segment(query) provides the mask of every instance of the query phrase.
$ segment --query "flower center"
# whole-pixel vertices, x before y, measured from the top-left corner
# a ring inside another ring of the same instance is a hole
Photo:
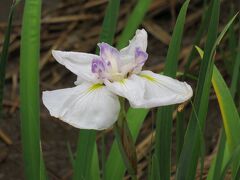
[[[97,78],[103,82],[105,78],[106,79],[110,81],[120,81],[126,78],[130,75],[133,74],[137,74],[141,72],[142,68],[142,67],[147,59],[148,55],[147,53],[143,51],[138,47],[135,48],[135,53],[123,54],[114,48],[105,43],[102,43],[98,46],[100,46],[100,57],[92,60],[92,73],[96,74]]]

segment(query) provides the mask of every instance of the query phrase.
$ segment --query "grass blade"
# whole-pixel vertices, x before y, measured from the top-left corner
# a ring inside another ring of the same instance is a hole
[[[73,178],[74,180],[85,179],[93,178],[98,179],[100,178],[99,169],[99,165],[96,142],[95,143],[96,137],[96,133],[95,131],[87,130],[80,130],[79,136],[78,149],[77,147],[76,160],[74,166],[74,174]],[[107,7],[103,23],[102,30],[99,41],[101,42],[105,42],[111,44],[112,44],[116,28],[117,21],[120,3],[120,0],[110,0]],[[97,50],[96,49],[97,53],[99,52],[98,48]],[[84,142],[89,142],[87,143]]]
[[[231,85],[230,90],[233,97],[234,98],[239,87],[238,88],[238,83],[240,75],[240,49],[239,51],[240,45],[240,39],[239,41],[238,49],[237,53],[236,58],[234,62],[233,71]]]
[[[81,180],[87,179],[91,179],[91,166],[92,160],[95,144],[96,137],[95,136],[96,132],[93,130],[80,130],[78,143],[76,159],[74,165],[74,171],[73,178],[74,180],[78,180],[83,179]]]
[[[210,169],[208,173],[207,180],[218,180],[220,177],[220,173],[224,164],[225,164],[224,161],[225,157],[224,159],[224,154],[226,154],[225,150],[226,144],[226,136],[224,130],[221,131],[220,140],[218,146],[218,151],[211,164],[211,165]]]
[[[152,159],[150,163],[150,169],[148,180],[161,180],[160,177],[159,166],[157,157],[153,154]]]
[[[228,48],[230,53],[228,54],[230,55],[229,58],[225,58],[227,59],[223,61],[224,65],[225,66],[228,73],[231,77],[233,75],[234,63],[236,59],[237,49],[237,40],[236,33],[234,29],[235,23],[234,23],[230,26],[227,36],[228,34]],[[232,3],[231,6],[229,16],[229,20],[237,13],[234,10],[234,6]]]
[[[191,116],[185,136],[182,150],[179,161],[177,172],[176,179],[180,180],[183,179],[194,179],[200,151],[200,136],[199,129],[197,125],[199,118],[201,129],[204,129],[204,127],[208,106],[208,101],[210,89],[213,63],[212,51],[215,51],[215,40],[216,42],[218,23],[219,18],[220,0],[213,0],[213,4],[211,13],[209,26],[207,40],[205,48],[205,53],[201,64],[198,82],[194,102],[194,106],[196,109],[197,118],[192,111]]]
[[[235,156],[234,153],[239,145],[239,141],[238,140],[240,133],[239,131],[240,127],[240,118],[238,114],[238,112],[233,100],[232,95],[225,82],[219,71],[215,65],[214,64],[213,70],[212,83],[217,97],[221,112],[224,126],[224,131],[222,134],[220,141],[219,150],[215,160],[212,165],[213,168],[214,166],[214,171],[212,167],[212,169],[209,174],[208,179],[216,179],[220,178],[219,174],[221,174],[225,171],[221,169],[222,164],[226,164],[229,158],[228,151],[225,150],[225,145],[227,145],[230,152],[230,156]],[[237,172],[237,170],[239,166],[239,160],[238,162],[239,157],[235,157],[236,159],[233,168],[233,175],[234,177]],[[202,57],[204,53],[201,49],[197,47],[197,49],[201,57]],[[236,14],[229,22],[227,26],[225,27],[229,27],[229,26],[233,21],[236,17]],[[224,144],[226,140],[227,144]]]
[[[202,37],[206,30],[209,24],[209,18],[212,8],[212,2],[209,7],[208,7],[203,16],[202,21],[201,23],[198,31],[193,42],[193,46],[194,45],[191,50],[190,54],[187,60],[186,64],[184,68],[184,79],[186,75],[187,72],[188,74],[189,68],[193,60],[196,55],[196,53],[197,53],[195,48],[193,47],[196,45],[200,44],[200,42],[202,38]]]
[[[182,148],[184,139],[185,126],[184,125],[184,118],[185,114],[184,109],[182,112],[178,112],[177,115],[176,130],[176,162],[178,163],[179,158],[181,153]]]
[[[126,25],[121,35],[118,43],[117,46],[119,49],[125,47],[129,41],[133,36],[136,30],[142,21],[145,15],[152,0],[138,0],[138,2],[135,7],[133,11],[129,17]]]
[[[113,44],[114,37],[116,29],[116,25],[118,17],[119,9],[120,5],[120,1],[118,0],[110,0],[108,5],[106,11],[104,19],[102,26],[102,31],[100,35],[99,41],[101,42],[105,42],[109,44]]]
[[[156,129],[156,133],[155,154],[158,161],[159,167],[158,171],[160,171],[160,179],[170,179],[170,175],[171,169],[170,171],[171,163],[171,143],[172,138],[171,134],[172,130],[172,115],[174,108],[174,106],[168,106],[164,107],[160,107],[157,112]],[[166,64],[164,70],[164,75],[166,75],[175,78],[176,76],[178,60],[184,27],[185,19],[189,2],[189,0],[187,0],[183,5],[178,16],[171,41],[169,47],[166,60]]]
[[[232,155],[238,145],[240,144],[239,141],[240,131],[239,133],[240,125],[240,118],[236,107],[232,98],[232,96],[225,82],[215,65],[214,68],[212,81],[215,92],[216,93],[221,112],[224,126],[225,134],[226,132],[227,145],[230,151],[231,155]],[[235,175],[239,167],[239,157],[240,159],[239,155],[234,161],[233,168],[233,178]]]
[[[8,52],[10,40],[12,26],[12,22],[14,14],[15,9],[19,1],[14,1],[12,5],[10,10],[8,19],[8,23],[4,38],[3,46],[0,58],[0,121],[2,117],[2,109],[3,103],[2,105],[3,99],[4,89],[5,79],[6,67],[8,56]]]
[[[40,115],[39,110],[40,106],[39,99],[39,70],[40,48],[40,30],[41,8],[41,0],[26,0],[25,2],[21,38],[20,61],[20,96],[21,104],[20,108],[21,124],[21,131],[23,154],[24,165],[25,175],[26,179],[46,179],[43,160],[41,156],[40,145]]]

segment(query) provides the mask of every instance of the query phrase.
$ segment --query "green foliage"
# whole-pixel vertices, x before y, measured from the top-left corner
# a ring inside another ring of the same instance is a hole
[[[122,48],[126,46],[129,41],[133,36],[136,30],[141,23],[144,17],[146,12],[147,12],[149,6],[152,1],[153,0],[138,0],[138,2],[135,7],[133,11],[129,17],[126,25],[122,33],[118,43],[117,46],[118,48]]]
[[[2,105],[3,101],[4,87],[5,79],[6,67],[8,56],[8,52],[10,39],[12,26],[12,22],[15,10],[16,7],[19,2],[20,1],[15,1],[12,5],[10,10],[8,19],[8,23],[4,38],[3,46],[2,51],[0,57],[0,120],[2,117]]]
[[[39,70],[40,48],[40,29],[41,7],[41,0],[26,0],[25,2],[23,19],[22,26],[21,40],[20,59],[20,95],[21,105],[20,109],[21,123],[21,133],[23,154],[25,177],[30,180],[35,179],[46,179],[45,170],[40,147],[40,131],[39,94]]]
[[[213,62],[212,51],[215,51],[216,46],[214,46],[215,41],[216,41],[219,16],[220,0],[213,0],[212,9],[210,17],[210,21],[208,31],[207,39],[205,47],[205,53],[201,64],[198,82],[196,92],[195,90],[194,106],[196,110],[196,115],[192,112],[188,126],[185,136],[181,154],[179,160],[176,179],[194,179],[200,151],[200,134],[198,126],[198,121],[199,121],[201,129],[203,129],[205,125],[206,116],[208,107],[208,102],[210,89],[212,72],[213,68]]]
[[[171,146],[172,134],[172,115],[174,107],[173,104],[172,106],[168,106],[159,108],[157,113],[156,126],[156,134],[155,153],[159,166],[158,172],[159,170],[160,172],[160,179],[170,179],[170,175],[171,171],[170,169],[171,165]],[[175,78],[176,76],[178,61],[184,26],[189,0],[187,0],[183,5],[178,16],[169,47],[166,59],[166,62],[164,70],[164,75],[166,75]]]
[[[78,144],[76,156],[76,159],[74,163],[74,170],[73,179],[76,180],[83,179],[81,180],[87,179],[91,179],[91,166],[93,154],[95,146],[96,132],[92,130],[80,130]]]

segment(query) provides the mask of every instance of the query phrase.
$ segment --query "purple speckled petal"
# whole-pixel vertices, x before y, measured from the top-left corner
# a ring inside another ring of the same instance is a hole
[[[146,61],[148,57],[148,54],[140,49],[138,46],[135,50],[135,67],[133,69],[133,73],[136,73],[137,74],[141,72],[142,68]]]
[[[111,46],[106,43],[99,43],[98,45],[100,49],[100,57],[104,60],[106,64],[108,69],[110,69],[115,72],[119,71],[118,70],[118,66],[119,66],[118,64],[120,55],[118,50],[115,48]]]
[[[104,61],[100,58],[96,58],[92,60],[92,65],[91,67],[92,73],[96,73],[98,76],[98,78],[103,78],[103,75],[105,71],[106,70]]]
[[[144,64],[146,61],[148,57],[148,54],[140,49],[138,46],[135,50],[135,62],[139,65],[144,65]]]

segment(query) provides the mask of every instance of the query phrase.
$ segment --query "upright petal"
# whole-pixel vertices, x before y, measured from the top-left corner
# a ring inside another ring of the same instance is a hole
[[[77,75],[83,79],[87,81],[94,82],[98,82],[96,74],[93,74],[91,70],[92,62],[93,59],[99,58],[99,56],[92,54],[76,52],[70,52],[53,50],[52,53],[54,57],[59,63],[63,65],[72,72]]]
[[[146,52],[147,46],[147,32],[143,29],[139,30],[137,30],[135,35],[131,41],[130,39],[130,42],[128,46],[120,50],[121,56],[128,56],[130,55],[134,57],[136,49],[137,48],[138,48],[142,51]]]
[[[115,48],[106,43],[99,43],[98,45],[100,49],[100,56],[104,61],[105,59],[106,65],[107,67],[109,72],[112,73],[118,73],[119,69],[118,70],[119,55],[119,51]]]
[[[156,74],[150,71],[143,71],[140,75],[141,79],[145,82],[145,85],[144,98],[138,101],[138,103],[134,104],[133,103],[133,107],[140,108],[150,108],[175,104],[181,103],[188,100],[188,99],[192,97],[193,91],[192,93],[192,88],[185,82],[181,82],[175,79],[171,78],[167,76]]]
[[[107,80],[104,81],[105,84],[108,89],[114,93],[129,100],[130,104],[137,104],[141,102],[137,102],[141,99],[143,99],[144,93],[144,87],[145,85],[141,78],[134,74],[132,74],[128,79],[124,79],[120,81],[117,81],[111,82]]]
[[[140,49],[141,48],[136,48],[135,53],[135,65],[133,71],[133,73],[137,74],[141,72],[142,68],[146,61],[148,57],[148,54]]]
[[[77,128],[84,129],[93,129],[100,130],[108,128],[117,120],[120,108],[118,97],[109,91],[108,91],[106,87],[100,84],[96,84],[82,83],[82,84],[73,88],[62,89],[53,91],[44,91],[42,96],[43,102],[49,111],[51,115]]]

